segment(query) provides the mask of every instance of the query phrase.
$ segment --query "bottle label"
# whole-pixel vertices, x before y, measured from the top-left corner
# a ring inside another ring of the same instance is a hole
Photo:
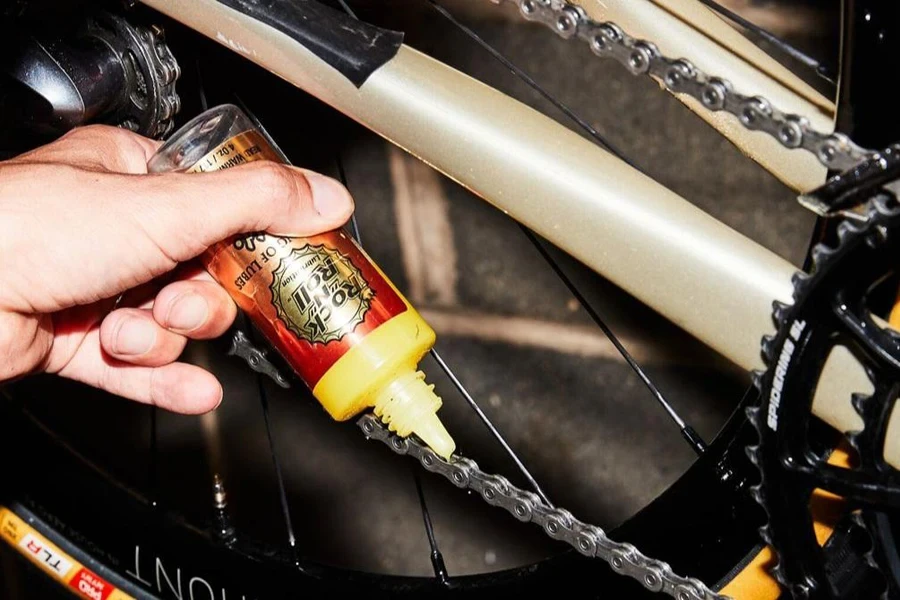
[[[259,132],[251,130],[234,136],[209,152],[186,171],[190,173],[208,172],[230,168],[258,160],[269,160],[280,163],[284,161]]]
[[[374,298],[374,292],[360,270],[349,258],[338,251],[321,244],[293,248],[289,255],[282,258],[273,272],[273,278],[270,288],[278,316],[295,335],[309,342],[326,344],[331,341],[336,341],[353,332],[365,319]]]
[[[239,234],[212,247],[204,256],[207,269],[229,292],[242,309],[311,389],[337,360],[371,331],[408,308],[407,304],[355,241],[341,229],[319,235],[300,238],[278,236],[262,233]],[[262,159],[283,161],[259,132],[248,131],[231,138],[200,159],[190,172],[214,171]]]
[[[407,305],[351,237],[339,230],[315,236],[296,238],[259,234],[237,236],[215,246],[207,254],[207,268],[226,289],[311,389],[336,361],[370,332],[393,317],[407,310]]]

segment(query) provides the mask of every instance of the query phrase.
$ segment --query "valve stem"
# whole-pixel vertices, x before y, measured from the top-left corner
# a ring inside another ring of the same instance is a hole
[[[213,503],[216,532],[217,537],[226,544],[230,544],[236,541],[235,530],[231,523],[227,508],[227,495],[224,484],[220,475],[216,472],[213,476]]]

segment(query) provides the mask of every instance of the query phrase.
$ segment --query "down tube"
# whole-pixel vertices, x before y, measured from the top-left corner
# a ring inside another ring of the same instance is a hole
[[[358,86],[292,38],[215,0],[142,0],[146,4],[230,48],[337,109],[421,159],[563,249],[745,370],[763,368],[760,350],[762,336],[773,332],[772,301],[791,302],[794,266],[555,121],[492,88],[404,45]],[[858,417],[849,402],[851,392],[864,390],[869,383],[859,364],[851,359],[835,363],[833,383],[818,391],[814,413],[842,432],[856,428]],[[900,464],[900,457],[889,457],[892,464]]]

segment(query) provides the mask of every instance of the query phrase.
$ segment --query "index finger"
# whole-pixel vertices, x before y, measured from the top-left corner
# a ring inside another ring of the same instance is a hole
[[[72,129],[54,141],[13,158],[10,162],[24,163],[67,164],[93,171],[112,172],[126,174],[147,174],[147,163],[163,143],[122,128],[105,125],[90,125]]]

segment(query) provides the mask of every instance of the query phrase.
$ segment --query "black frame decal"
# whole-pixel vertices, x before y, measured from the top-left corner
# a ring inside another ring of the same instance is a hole
[[[403,33],[381,28],[355,19],[344,13],[313,0],[216,0],[222,4],[276,29],[294,39],[342,74],[357,87],[361,86],[373,72],[393,58],[403,41]]]

